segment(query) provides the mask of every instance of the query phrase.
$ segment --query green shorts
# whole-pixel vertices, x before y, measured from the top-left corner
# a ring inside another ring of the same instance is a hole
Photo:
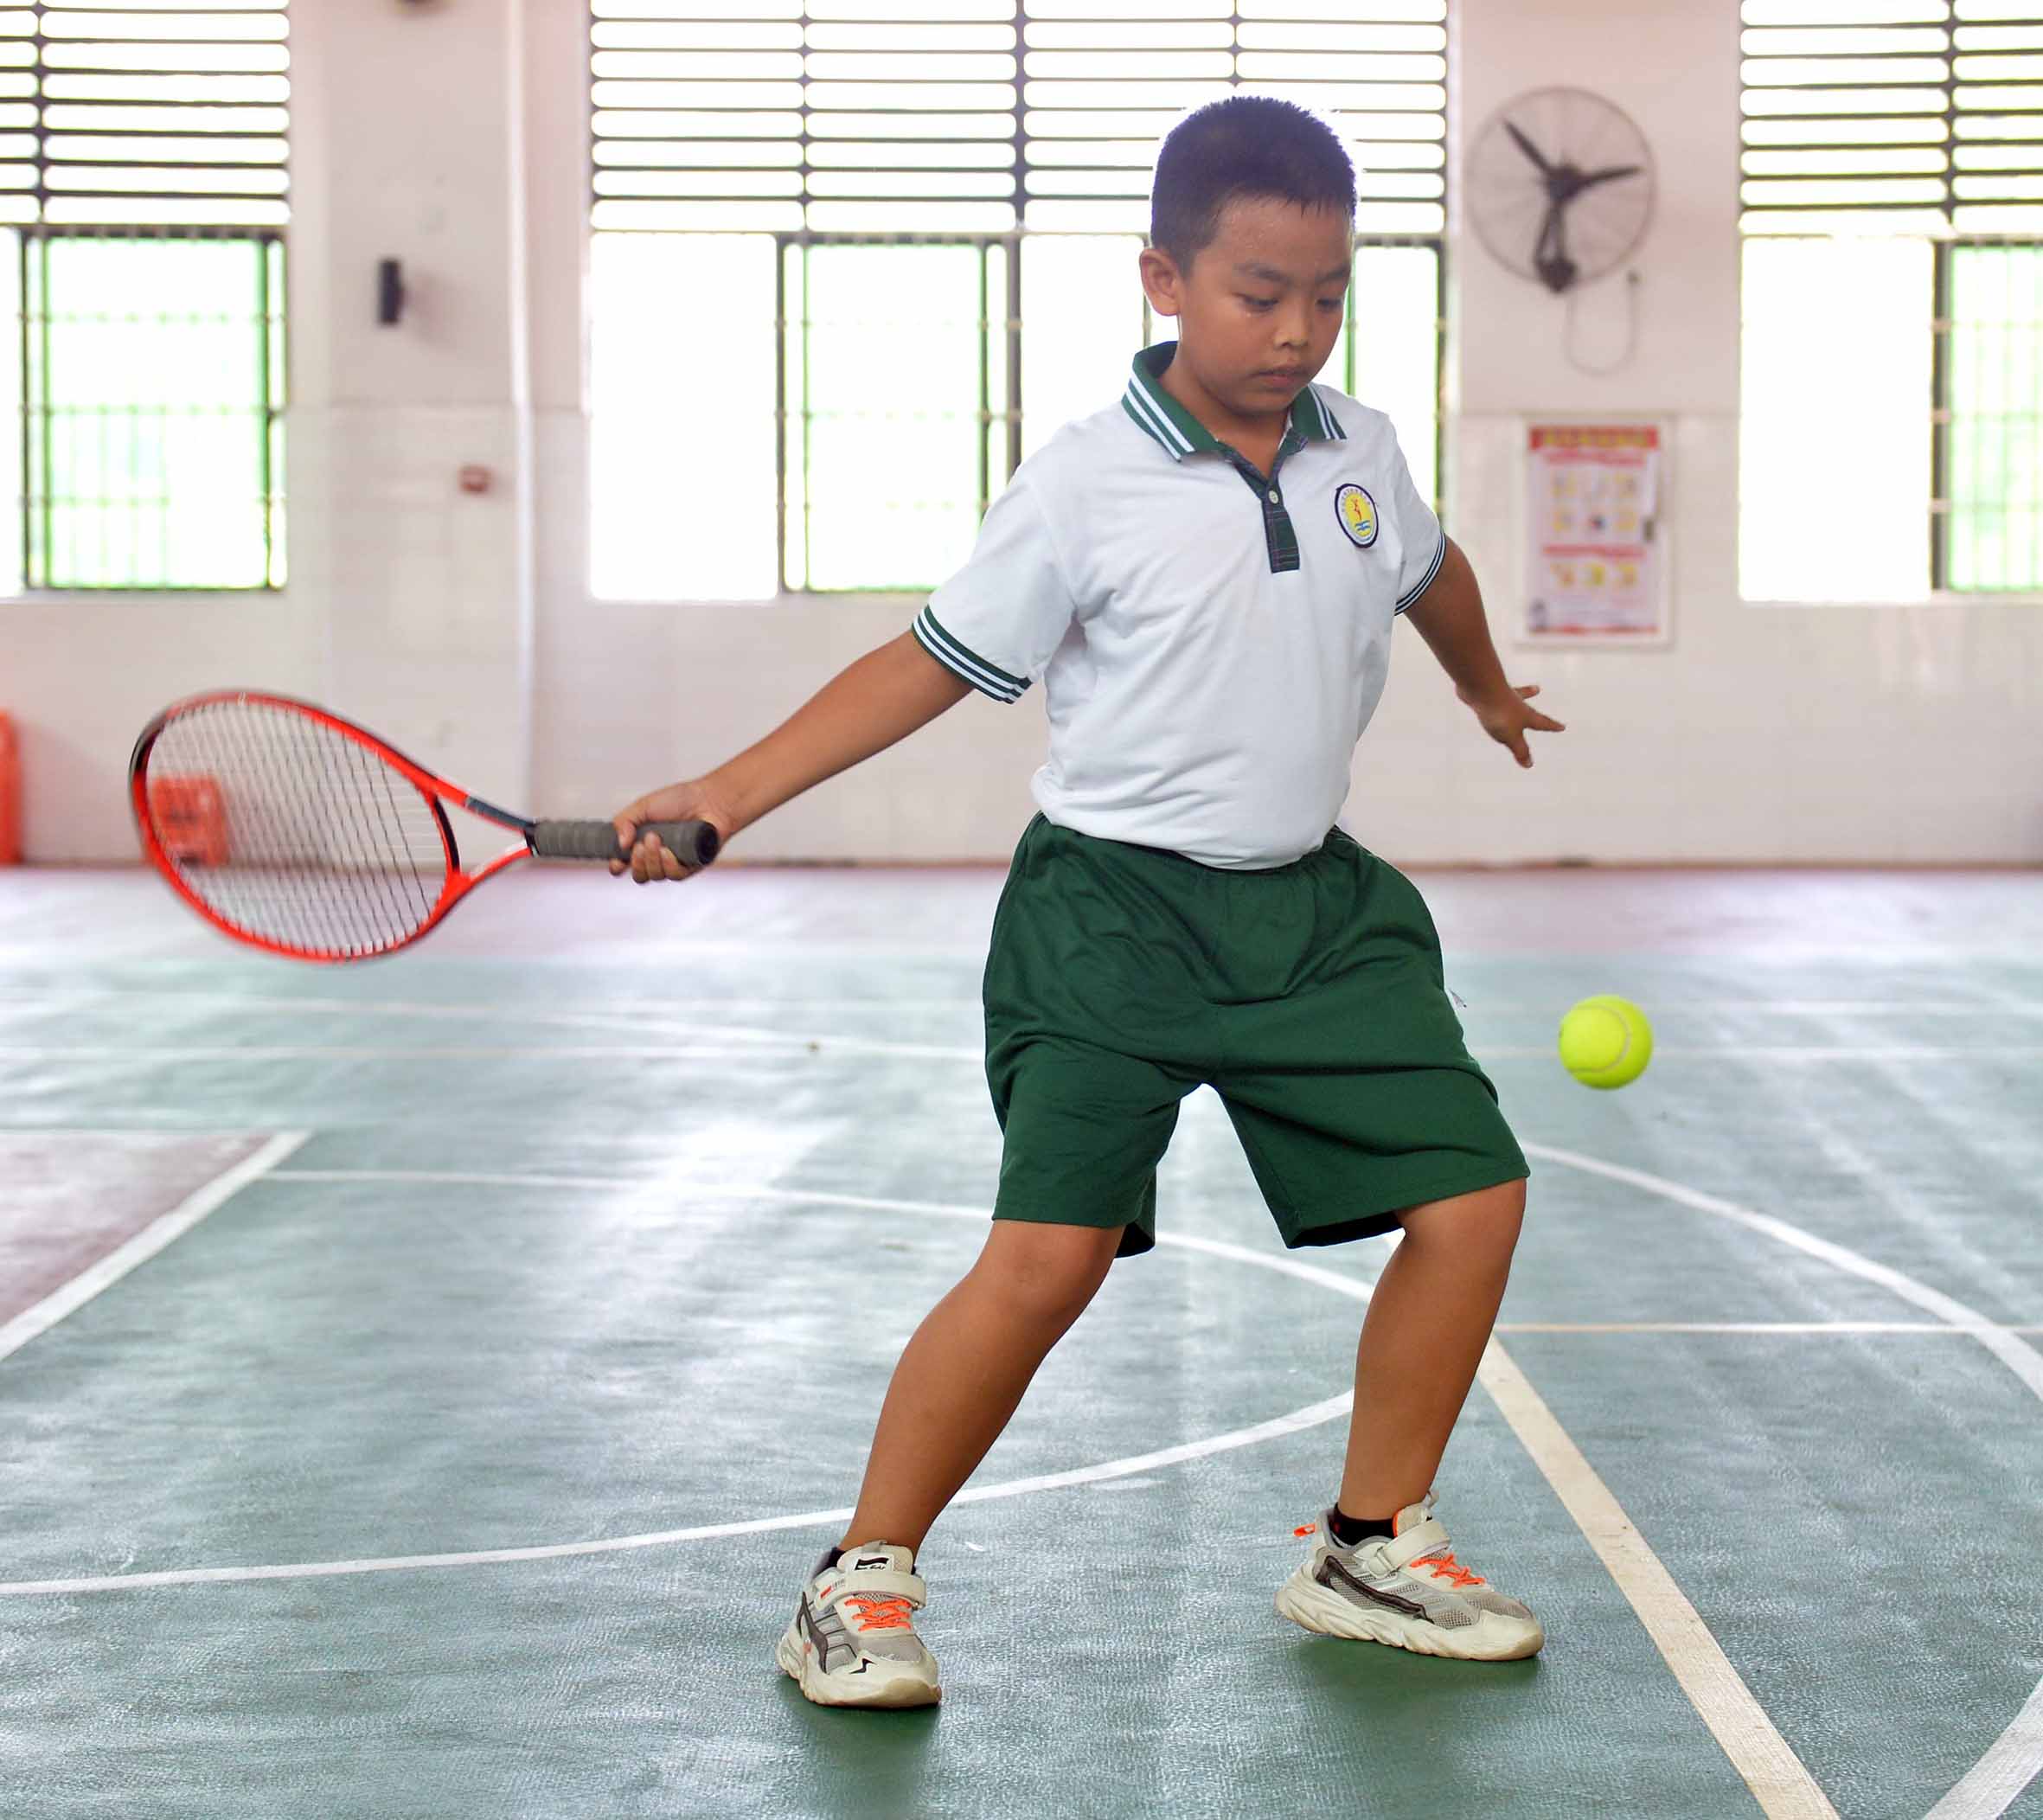
[[[1399,1210],[1525,1177],[1529,1172],[1488,1079],[1470,1056],[1444,984],[1437,932],[1419,893],[1401,874],[1337,830],[1305,858],[1269,871],[1220,870],[1174,853],[1082,836],[1037,817],[1022,837],[996,916],[984,982],[988,1077],[1005,1143],[995,1218],[1123,1228],[1121,1255],[1155,1245],[1156,1172],[1185,1096],[1203,1083],[1219,1093],[1287,1246],[1335,1243],[1393,1229]]]

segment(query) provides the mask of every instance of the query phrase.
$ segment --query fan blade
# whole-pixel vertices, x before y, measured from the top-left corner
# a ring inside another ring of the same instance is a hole
[[[1636,165],[1613,167],[1585,174],[1581,179],[1577,192],[1600,183],[1640,174],[1643,167]]]
[[[1506,121],[1504,125],[1505,130],[1526,156],[1543,175],[1551,176],[1553,168],[1523,132],[1513,123]]]

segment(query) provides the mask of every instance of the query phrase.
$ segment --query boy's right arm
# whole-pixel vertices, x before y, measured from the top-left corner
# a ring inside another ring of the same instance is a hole
[[[636,882],[688,877],[688,869],[654,836],[637,839],[637,827],[649,821],[701,819],[712,823],[724,840],[799,793],[884,749],[929,722],[973,691],[970,687],[929,655],[912,633],[905,633],[849,665],[766,738],[701,779],[676,783],[635,800],[612,818],[621,842],[631,848],[630,871]],[[624,862],[612,862],[613,876],[626,869]]]

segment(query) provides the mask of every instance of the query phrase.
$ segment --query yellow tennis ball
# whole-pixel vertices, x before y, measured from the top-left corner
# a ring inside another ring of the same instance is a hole
[[[1559,1050],[1563,1064],[1576,1080],[1591,1087],[1607,1090],[1621,1087],[1637,1079],[1650,1061],[1653,1045],[1651,1027],[1640,1008],[1624,998],[1607,995],[1584,999],[1565,1015],[1559,1029]]]

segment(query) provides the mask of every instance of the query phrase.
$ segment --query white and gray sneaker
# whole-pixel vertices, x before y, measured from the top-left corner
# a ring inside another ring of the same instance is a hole
[[[1523,1604],[1495,1592],[1484,1579],[1457,1562],[1444,1526],[1432,1515],[1436,1494],[1431,1490],[1424,1500],[1397,1513],[1393,1538],[1373,1537],[1343,1548],[1332,1537],[1331,1510],[1296,1533],[1315,1539],[1310,1556],[1278,1591],[1277,1612],[1309,1631],[1329,1636],[1373,1641],[1432,1656],[1483,1661],[1514,1660],[1536,1654],[1545,1642],[1541,1624]]]
[[[936,1704],[942,1697],[937,1663],[913,1629],[913,1614],[926,1603],[926,1583],[913,1570],[913,1551],[877,1540],[842,1552],[826,1550],[801,1596],[795,1616],[777,1645],[776,1661],[810,1701],[828,1706],[898,1708]]]

